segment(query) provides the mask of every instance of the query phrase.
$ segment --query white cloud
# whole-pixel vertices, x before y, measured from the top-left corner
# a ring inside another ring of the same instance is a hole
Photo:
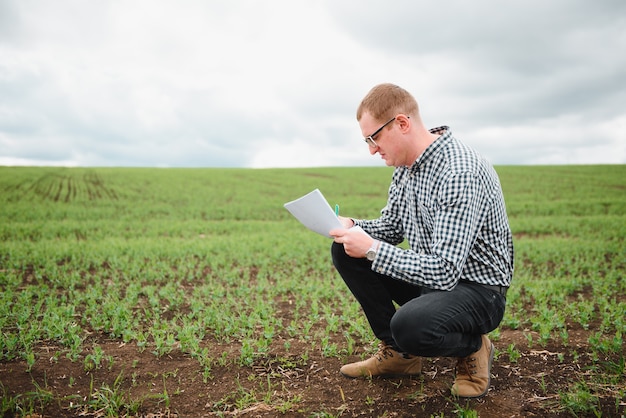
[[[505,127],[489,127],[474,131],[470,138],[464,138],[477,149],[488,149],[484,153],[490,160],[505,164],[623,164],[626,153],[626,141],[615,141],[616,133],[622,132],[626,126],[626,116],[599,124],[589,125],[573,116],[565,116],[551,120],[537,121],[531,124],[517,125],[512,125]]]
[[[362,145],[353,110],[372,85],[390,80],[415,93],[428,125],[450,124],[458,138],[467,140],[496,163],[626,163],[623,134],[626,96],[626,56],[626,3],[614,0],[591,4],[583,1],[518,1],[500,6],[481,0],[471,3],[449,0],[439,3],[406,0],[359,2],[294,2],[287,0],[218,2],[214,0],[85,2],[79,0],[0,1],[0,153],[0,164],[190,166],[285,166],[380,165]]]
[[[287,144],[273,141],[266,141],[262,149],[256,153],[250,163],[251,168],[294,167],[314,167],[347,166],[385,165],[379,157],[371,157],[367,152],[367,147],[363,142],[357,147],[343,144],[330,147],[326,145],[321,146],[308,140],[299,139]],[[373,164],[374,160],[378,163]]]

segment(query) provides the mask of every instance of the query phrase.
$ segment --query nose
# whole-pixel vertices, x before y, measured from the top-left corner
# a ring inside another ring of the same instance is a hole
[[[374,147],[370,146],[369,147],[369,151],[371,155],[375,155],[378,151],[379,150],[379,146],[378,145]]]

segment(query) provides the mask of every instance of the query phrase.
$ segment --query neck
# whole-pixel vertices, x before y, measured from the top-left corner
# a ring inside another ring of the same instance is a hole
[[[410,155],[409,164],[406,166],[411,166],[423,153],[432,143],[436,141],[439,135],[430,133],[427,129],[423,129],[418,132],[418,134],[415,140],[415,146],[413,151]]]

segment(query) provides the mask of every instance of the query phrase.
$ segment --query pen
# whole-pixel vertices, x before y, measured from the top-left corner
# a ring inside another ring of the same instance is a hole
[[[335,206],[335,215],[338,216],[339,214],[339,206],[337,203]]]

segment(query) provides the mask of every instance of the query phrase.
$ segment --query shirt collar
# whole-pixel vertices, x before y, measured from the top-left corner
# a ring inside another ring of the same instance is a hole
[[[421,154],[410,168],[410,172],[417,172],[435,156],[449,141],[452,136],[451,129],[446,125],[430,129],[429,132],[433,134],[438,134],[439,136],[433,143],[429,145],[425,151]]]

